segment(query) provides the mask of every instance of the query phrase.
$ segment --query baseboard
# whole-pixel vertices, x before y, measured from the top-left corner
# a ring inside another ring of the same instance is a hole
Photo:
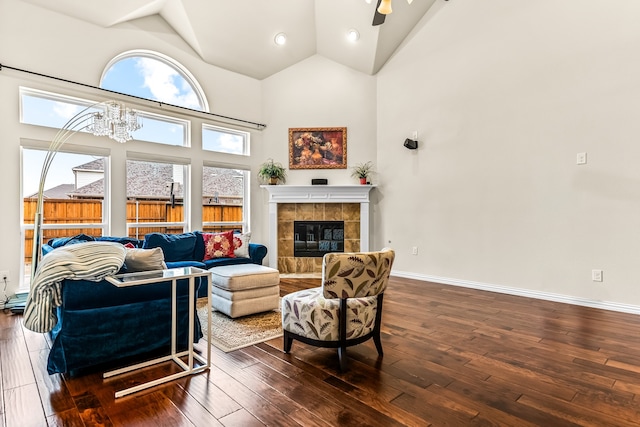
[[[433,276],[393,270],[392,276],[450,285],[506,294],[557,302],[589,307],[600,309],[640,315],[640,306],[619,303],[606,301],[600,301],[564,295],[504,286],[472,281]]]

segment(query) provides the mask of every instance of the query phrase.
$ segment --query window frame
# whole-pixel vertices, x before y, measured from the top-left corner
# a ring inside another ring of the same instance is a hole
[[[250,232],[250,201],[249,197],[250,193],[250,170],[238,167],[231,167],[228,165],[223,165],[205,162],[203,165],[203,181],[204,179],[204,168],[207,167],[222,169],[230,169],[239,171],[243,176],[243,182],[242,219],[240,222],[234,221],[209,221],[205,222],[203,217],[202,224],[203,231],[207,227],[230,226],[239,225],[243,233]],[[201,209],[204,210],[204,204],[201,202]]]
[[[142,228],[169,227],[182,227],[182,232],[186,232],[191,229],[191,186],[190,182],[191,178],[191,164],[177,161],[174,159],[161,159],[157,157],[135,156],[126,159],[126,167],[128,171],[128,162],[132,161],[136,162],[157,163],[175,166],[182,166],[183,170],[183,194],[182,198],[183,214],[183,220],[180,222],[134,222],[126,221],[126,232],[127,236],[134,236],[139,239],[139,233],[133,231]],[[126,195],[128,205],[130,195]],[[125,178],[128,180],[128,176]]]
[[[202,149],[204,151],[215,153],[228,154],[248,157],[250,154],[250,141],[251,133],[247,131],[241,131],[236,129],[228,128],[223,127],[206,123],[202,123],[201,129]],[[208,130],[220,133],[224,133],[232,135],[240,136],[243,140],[242,153],[229,152],[205,148],[205,131]]]
[[[61,148],[56,154],[88,155],[102,158],[104,163],[103,180],[103,195],[101,207],[101,222],[81,223],[66,222],[64,223],[47,223],[43,220],[41,227],[43,234],[45,230],[84,229],[100,229],[103,236],[109,235],[111,228],[111,218],[110,214],[111,206],[111,201],[109,196],[111,192],[110,172],[111,156],[102,149],[79,149],[78,145],[69,144]],[[24,154],[25,150],[48,152],[48,147],[39,146],[27,143],[20,146],[20,222],[21,248],[20,277],[23,278],[19,289],[24,289],[29,287],[30,273],[26,267],[26,249],[25,245],[26,235],[26,231],[35,231],[35,223],[25,223],[24,200],[27,198],[23,195],[24,177],[25,173]]]

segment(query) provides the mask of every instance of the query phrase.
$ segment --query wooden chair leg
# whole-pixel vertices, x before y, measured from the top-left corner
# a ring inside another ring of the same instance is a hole
[[[377,295],[377,308],[376,315],[375,324],[372,336],[377,350],[380,358],[383,356],[383,352],[380,335],[383,300],[384,294],[382,293]]]
[[[285,353],[289,353],[291,349],[293,341],[293,339],[286,330],[284,331],[283,332],[283,349]]]
[[[347,351],[346,346],[344,347],[338,347],[338,353],[340,369],[341,372],[346,372],[347,368]]]

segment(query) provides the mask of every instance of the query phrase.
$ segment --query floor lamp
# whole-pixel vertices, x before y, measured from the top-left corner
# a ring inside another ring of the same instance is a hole
[[[67,140],[76,133],[83,131],[89,132],[96,136],[106,136],[118,142],[123,143],[132,139],[131,133],[141,128],[142,124],[137,111],[127,108],[123,104],[113,101],[104,101],[89,106],[71,118],[55,135],[50,145],[43,164],[39,183],[36,210],[34,220],[34,228],[31,273],[31,284],[33,282],[37,268],[41,258],[43,211],[44,189],[46,178],[50,167],[56,155]]]

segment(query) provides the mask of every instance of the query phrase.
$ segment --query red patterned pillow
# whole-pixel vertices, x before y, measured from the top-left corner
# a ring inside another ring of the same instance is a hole
[[[205,246],[205,252],[204,261],[216,258],[229,257],[235,257],[234,252],[233,235],[233,231],[227,231],[229,232],[215,233],[203,233],[204,244]]]

